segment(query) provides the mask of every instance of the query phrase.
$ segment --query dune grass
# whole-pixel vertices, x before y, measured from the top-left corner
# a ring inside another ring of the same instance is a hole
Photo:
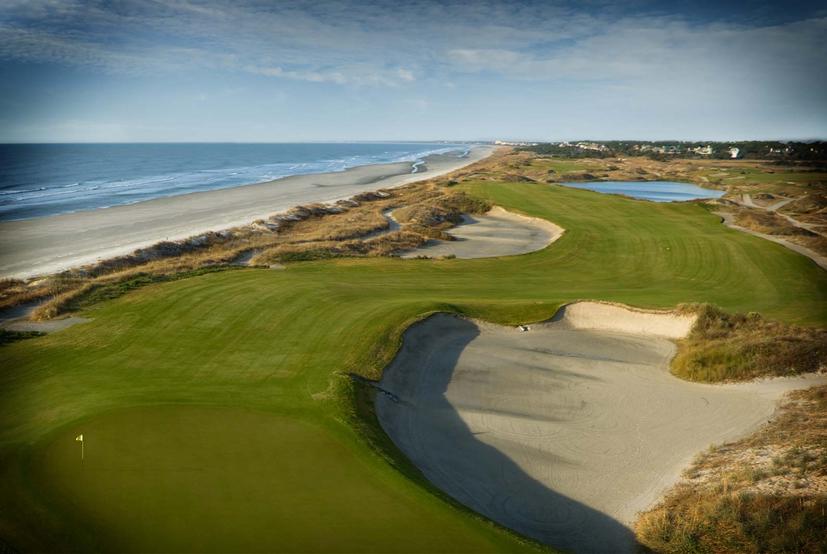
[[[827,497],[821,492],[827,479],[827,385],[793,392],[769,424],[756,433],[738,442],[714,448],[700,456],[685,474],[685,479],[673,488],[659,504],[641,515],[635,526],[639,539],[655,552],[672,553],[696,552],[701,553],[817,552],[824,552],[827,533]]]
[[[827,510],[827,497],[818,497],[724,494],[719,491],[696,494],[688,494],[688,498],[672,497],[657,515],[649,515],[637,528],[639,536],[643,537],[646,545],[655,552],[674,554],[690,553],[707,554],[747,554],[767,552],[814,553],[823,551],[824,537],[827,532],[824,515]]]
[[[239,259],[248,255],[247,265],[270,265],[275,263],[319,260],[346,257],[388,256],[398,251],[416,248],[431,239],[451,239],[445,230],[460,222],[462,213],[481,213],[490,208],[486,203],[430,181],[411,184],[394,190],[363,193],[331,205],[313,204],[294,208],[285,213],[241,227],[206,233],[175,242],[164,241],[129,254],[27,282],[13,279],[0,279],[0,310],[35,301],[42,302],[33,310],[32,317],[39,320],[50,319],[121,291],[131,290],[136,284],[165,281],[241,265]],[[402,218],[400,230],[376,235],[390,226],[383,212],[399,207]]]
[[[740,314],[729,314],[712,305],[685,306],[698,314],[698,320],[689,336],[679,341],[677,353],[671,364],[672,372],[681,378],[694,381],[717,382],[729,380],[747,380],[761,377],[790,375],[817,371],[827,365],[827,329],[803,327],[767,320],[758,313]]]
[[[338,259],[291,264],[285,270],[241,269],[146,286],[83,311],[93,320],[51,335],[10,344],[0,350],[0,433],[0,536],[19,549],[119,549],[129,541],[125,535],[101,534],[90,544],[90,532],[118,527],[99,518],[103,482],[117,484],[119,480],[89,480],[87,488],[70,487],[71,470],[38,472],[36,462],[59,441],[117,409],[158,405],[225,406],[267,413],[313,426],[305,444],[336,445],[307,458],[300,473],[262,481],[262,492],[272,503],[242,503],[231,513],[205,494],[197,525],[164,519],[148,531],[160,551],[189,533],[195,540],[203,528],[219,529],[223,545],[246,545],[243,537],[252,532],[272,547],[281,534],[305,542],[328,531],[309,510],[282,510],[289,498],[280,496],[289,480],[299,478],[334,518],[344,544],[380,544],[383,551],[528,551],[536,547],[441,500],[386,462],[396,456],[386,443],[379,457],[359,427],[376,427],[370,411],[356,401],[364,391],[344,374],[351,372],[376,379],[397,348],[404,327],[431,311],[452,311],[505,324],[536,321],[550,317],[561,303],[578,299],[602,299],[646,307],[669,307],[688,302],[711,302],[730,311],[758,311],[770,318],[812,327],[827,323],[827,275],[808,259],[769,242],[727,228],[698,204],[656,204],[544,184],[477,181],[455,185],[480,200],[556,222],[568,231],[546,251],[508,258],[467,260]],[[314,485],[329,467],[327,457],[333,457],[349,478],[348,486],[332,495]],[[120,488],[110,494],[131,506],[128,517],[153,517],[160,509],[151,501],[140,503]],[[226,467],[222,480],[244,479],[244,465]],[[174,465],[189,456],[183,448],[166,476],[175,484]],[[239,425],[234,431],[254,443],[254,431]],[[381,514],[394,525],[380,525],[364,514]],[[193,431],[205,432],[210,422],[206,417]],[[335,543],[319,543],[319,550],[337,550]],[[364,506],[363,490],[371,490],[370,507]],[[300,449],[305,442],[299,436],[291,444]],[[216,449],[226,440],[216,434]],[[358,543],[364,536],[380,542]]]

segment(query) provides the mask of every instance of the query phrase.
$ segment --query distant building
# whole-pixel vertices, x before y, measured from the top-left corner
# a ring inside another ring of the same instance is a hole
[[[740,149],[736,147],[730,147],[729,150],[730,158],[734,159],[738,158],[740,153]]]
[[[511,141],[495,140],[494,143],[495,145],[516,146],[535,146],[538,144],[535,142],[529,142]]]
[[[707,156],[712,154],[713,150],[711,145],[707,145],[705,146],[692,148],[691,151],[699,155],[703,155]]]
[[[680,153],[680,147],[671,145],[666,146],[660,145],[662,146],[653,146],[640,149],[643,151],[650,151],[658,154],[675,155]]]
[[[583,150],[598,151],[607,151],[609,148],[602,144],[591,142],[579,142],[574,145]]]

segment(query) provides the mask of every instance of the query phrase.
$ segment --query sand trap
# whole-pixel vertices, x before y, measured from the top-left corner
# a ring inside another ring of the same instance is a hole
[[[459,501],[503,525],[548,544],[580,552],[631,551],[635,541],[629,527],[637,512],[648,507],[675,481],[696,454],[712,444],[732,440],[752,432],[769,418],[783,392],[827,381],[823,375],[729,385],[706,385],[681,381],[667,372],[676,346],[667,338],[689,330],[691,319],[666,313],[637,311],[606,304],[580,303],[569,306],[551,322],[532,326],[529,332],[438,314],[411,327],[406,333],[401,351],[385,371],[380,387],[397,396],[377,395],[376,405],[380,423],[391,438],[434,484]]]
[[[464,222],[448,232],[458,240],[452,241],[432,241],[422,247],[403,253],[403,258],[452,256],[465,259],[516,255],[541,250],[559,238],[565,232],[562,228],[548,221],[538,218],[529,217],[509,212],[499,207],[495,207],[484,215],[463,215]]]
[[[644,334],[673,339],[685,337],[691,330],[697,317],[693,314],[677,314],[672,312],[653,310],[641,310],[615,304],[600,302],[579,302],[563,306],[555,315],[552,321],[559,321],[574,329],[586,329]]]

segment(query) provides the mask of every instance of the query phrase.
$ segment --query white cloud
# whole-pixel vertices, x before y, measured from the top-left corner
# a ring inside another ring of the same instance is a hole
[[[333,83],[341,85],[350,84],[360,86],[376,85],[387,86],[397,86],[404,83],[408,83],[415,80],[413,73],[404,69],[391,70],[366,64],[350,64],[341,66],[335,69],[286,69],[278,66],[262,67],[251,65],[244,66],[244,71],[255,74],[272,77],[319,83]]]
[[[591,13],[551,2],[525,3],[489,0],[469,3],[419,2],[415,3],[323,1],[312,3],[290,0],[265,5],[251,0],[201,2],[172,0],[160,4],[146,0],[124,1],[117,10],[104,1],[10,0],[0,7],[0,58],[88,65],[115,72],[178,71],[191,67],[238,70],[285,79],[365,86],[399,86],[433,77],[443,80],[453,73],[495,72],[509,78],[538,80],[575,79],[586,81],[680,74],[681,64],[702,74],[715,74],[728,65],[741,72],[752,63],[759,67],[816,64],[827,55],[823,37],[827,35],[824,19],[767,27],[744,27],[711,23],[690,25],[678,17],[617,17],[617,9],[608,3]]]
[[[613,110],[667,115],[685,110],[700,114],[709,106],[726,106],[725,110],[784,115],[793,112],[825,122],[824,91],[827,87],[827,19],[814,16],[802,21],[772,24],[691,21],[677,15],[655,17],[608,3],[586,11],[563,3],[486,0],[471,2],[318,1],[282,0],[273,4],[256,0],[122,0],[116,7],[102,0],[0,0],[0,64],[2,60],[41,61],[91,68],[96,71],[137,75],[185,75],[195,69],[230,83],[244,83],[244,75],[255,75],[278,84],[288,81],[343,88],[344,98],[369,98],[367,112],[385,97],[396,103],[428,94],[434,103],[410,104],[433,113],[452,104],[444,99],[454,97],[479,98],[478,107],[508,110],[530,94],[537,107],[565,106],[568,113],[580,110],[578,121],[592,116],[599,126]],[[454,116],[473,103],[462,101]],[[374,97],[363,93],[375,87]]]
[[[415,80],[415,77],[412,71],[404,68],[399,68],[396,73],[399,78],[403,81],[411,82]]]
[[[504,78],[552,83],[591,83],[651,98],[660,95],[692,101],[732,101],[741,96],[756,98],[776,96],[785,88],[790,99],[806,90],[813,96],[827,87],[827,17],[768,27],[750,27],[714,24],[693,26],[681,21],[665,19],[652,20],[626,19],[608,25],[603,32],[576,41],[570,45],[547,52],[492,48],[447,50],[445,57],[448,68],[461,74],[493,72]]]

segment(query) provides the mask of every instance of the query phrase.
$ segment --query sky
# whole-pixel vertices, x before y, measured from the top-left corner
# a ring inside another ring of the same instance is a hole
[[[586,1],[450,0],[301,1],[223,0],[0,0],[0,142],[274,142],[392,140],[528,140],[615,139],[666,140],[827,139],[827,4],[823,2],[718,2]]]

